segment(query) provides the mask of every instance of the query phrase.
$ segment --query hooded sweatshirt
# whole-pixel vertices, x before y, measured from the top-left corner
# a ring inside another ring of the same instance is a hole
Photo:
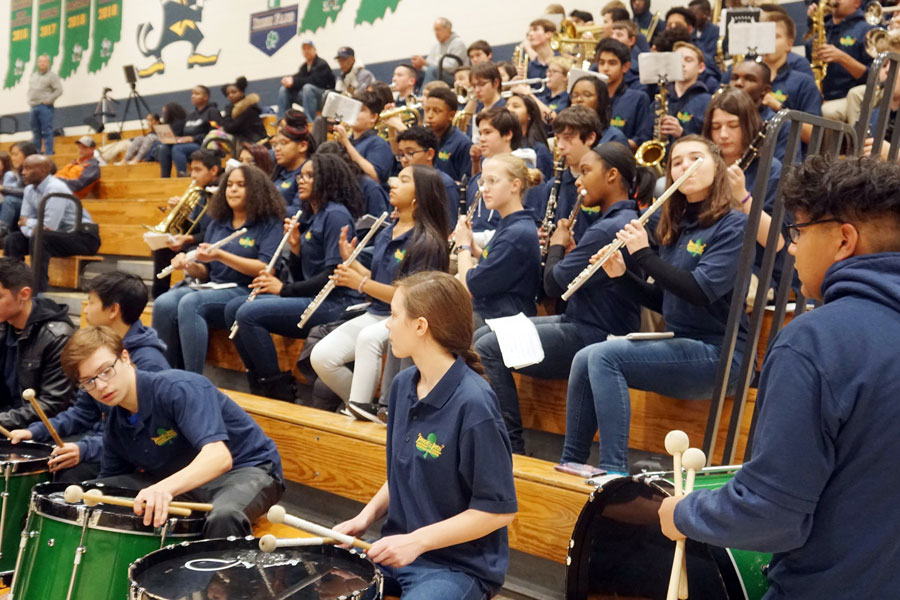
[[[722,489],[695,491],[677,505],[674,524],[689,538],[720,546],[774,553],[768,573],[771,587],[765,599],[895,598],[900,588],[900,513],[896,501],[900,478],[896,464],[900,451],[900,402],[896,401],[900,384],[900,253],[881,253],[848,258],[829,267],[821,287],[825,304],[794,319],[774,340],[764,362],[757,403],[762,406],[751,458]]]
[[[102,454],[102,433],[104,421],[110,409],[92,398],[88,392],[80,390],[75,402],[70,408],[49,420],[62,438],[86,432],[85,436],[76,443],[80,449],[80,462],[99,462]],[[166,347],[153,328],[144,326],[138,321],[133,324],[123,339],[124,348],[128,351],[131,362],[140,370],[152,372],[166,370],[170,368],[164,354]],[[33,442],[50,442],[50,436],[46,427],[39,421],[27,426],[32,435]]]

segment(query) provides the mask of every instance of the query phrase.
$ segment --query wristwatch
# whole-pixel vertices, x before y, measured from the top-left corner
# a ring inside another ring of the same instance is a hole
[[[472,251],[472,247],[469,245],[464,245],[459,245],[457,249],[457,254],[458,254],[464,250],[467,250],[471,255]]]

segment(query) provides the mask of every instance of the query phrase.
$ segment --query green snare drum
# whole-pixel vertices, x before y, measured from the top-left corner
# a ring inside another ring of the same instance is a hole
[[[44,483],[34,487],[26,525],[22,532],[18,558],[8,600],[124,600],[129,593],[128,568],[133,561],[170,543],[200,538],[204,517],[170,518],[162,528],[146,527],[130,508],[102,504],[94,507],[66,503],[63,496],[67,484]],[[103,489],[105,495],[134,497],[137,491],[114,487],[91,485]]]
[[[615,478],[594,490],[577,520],[567,559],[566,598],[572,600],[613,598],[622,599],[665,599],[672,565],[675,544],[663,536],[659,525],[658,510],[663,498],[673,495],[672,472]],[[712,546],[687,539],[686,556],[690,597],[706,600],[758,600],[767,592],[768,585],[765,574],[771,555]],[[738,467],[712,467],[696,473],[695,490],[720,488],[733,477]]]
[[[3,438],[0,442],[0,473],[3,479],[0,494],[0,575],[8,581],[15,565],[20,535],[28,509],[28,503],[32,488],[37,484],[49,481],[48,462],[53,446],[25,441],[15,445]]]

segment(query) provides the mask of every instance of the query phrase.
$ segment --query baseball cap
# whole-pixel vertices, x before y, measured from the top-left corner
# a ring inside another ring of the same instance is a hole
[[[94,140],[91,136],[85,135],[78,139],[76,143],[87,147],[94,148],[96,144]]]
[[[342,59],[345,58],[354,57],[355,55],[354,50],[349,47],[345,46],[340,48],[337,52],[336,58]]]
[[[306,39],[301,42],[301,46],[309,45],[315,47],[315,45],[311,39]]]

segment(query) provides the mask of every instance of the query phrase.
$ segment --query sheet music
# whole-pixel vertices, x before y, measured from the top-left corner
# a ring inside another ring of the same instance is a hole
[[[505,366],[509,368],[521,368],[543,362],[545,355],[535,325],[522,312],[512,316],[485,320],[486,323],[496,335],[503,358]]]
[[[730,25],[728,32],[728,55],[748,55],[752,53],[760,56],[775,52],[775,22],[737,22]]]
[[[335,93],[328,93],[325,100],[322,111],[322,116],[327,119],[352,125],[356,123],[357,117],[362,106],[361,102],[352,98]]]
[[[657,84],[662,77],[670,83],[684,80],[682,58],[680,54],[675,52],[643,52],[638,55],[639,63],[640,83],[645,84]]]
[[[173,235],[166,233],[157,233],[148,231],[143,234],[143,238],[145,242],[149,247],[153,251],[168,247],[168,243],[174,240]]]

